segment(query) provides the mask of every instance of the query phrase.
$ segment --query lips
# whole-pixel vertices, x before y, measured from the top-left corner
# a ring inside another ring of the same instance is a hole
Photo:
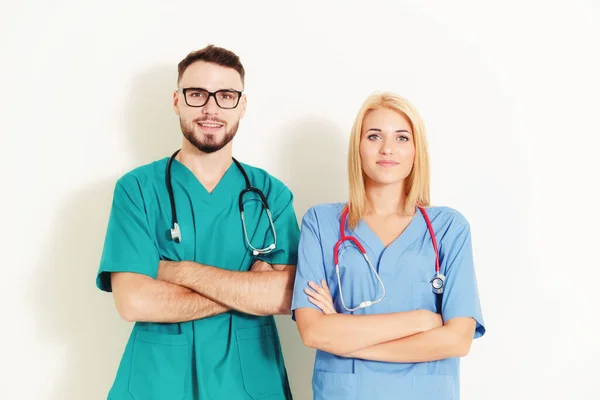
[[[207,133],[214,133],[219,131],[224,125],[224,123],[217,121],[209,120],[206,120],[202,121],[196,121],[196,123],[200,128],[203,131]]]
[[[399,165],[399,163],[391,160],[379,160],[381,161],[377,161],[377,164],[383,167],[391,167]]]

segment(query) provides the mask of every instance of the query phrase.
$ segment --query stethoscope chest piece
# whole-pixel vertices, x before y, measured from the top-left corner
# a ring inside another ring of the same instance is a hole
[[[432,286],[433,293],[438,294],[442,294],[444,289],[445,281],[446,277],[442,274],[438,272],[437,272],[430,282]]]
[[[181,242],[181,232],[178,223],[174,223],[173,227],[170,231],[172,240],[176,241],[177,242]]]

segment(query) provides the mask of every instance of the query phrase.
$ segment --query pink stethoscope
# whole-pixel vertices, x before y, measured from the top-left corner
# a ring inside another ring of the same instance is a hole
[[[340,226],[340,238],[334,246],[334,261],[342,305],[347,311],[352,312],[362,308],[365,308],[382,301],[385,296],[385,287],[379,275],[373,266],[362,244],[354,237],[345,234],[345,228],[347,216],[350,208],[346,206],[342,214]],[[372,300],[363,301],[356,307],[352,308],[348,308],[345,303],[343,295],[340,275],[339,260],[338,252],[340,247],[345,241],[350,241],[358,248],[361,253],[379,282],[382,289],[382,294],[379,299],[371,301]],[[441,296],[443,292],[446,277],[440,273],[440,267],[437,243],[432,225],[427,213],[423,207],[416,205],[421,212],[426,222],[431,238],[433,247],[436,255],[435,274],[431,280],[432,290],[437,296],[436,304],[437,312],[441,314]]]

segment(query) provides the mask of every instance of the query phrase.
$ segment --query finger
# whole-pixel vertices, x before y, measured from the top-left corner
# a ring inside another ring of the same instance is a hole
[[[318,301],[323,301],[327,298],[320,293],[316,291],[314,291],[308,288],[306,288],[304,289],[305,293],[314,298],[320,300]]]
[[[311,297],[308,298],[309,302],[310,302],[318,307],[323,311],[326,308],[324,304],[317,300]]]
[[[326,280],[322,280],[322,284],[323,288],[328,292],[326,293],[330,293],[329,286],[328,288],[327,282]]]
[[[309,282],[309,284],[314,290],[323,295],[327,297],[328,296],[330,296],[328,289],[325,288],[311,282]]]
[[[305,293],[311,297],[319,301],[324,304],[328,303],[332,303],[332,301],[330,300],[328,300],[327,296],[324,295],[315,291],[310,290],[309,288],[305,288]]]
[[[324,280],[320,281],[324,284],[324,287],[320,287],[317,285],[312,286],[315,287],[316,291],[326,298],[328,302],[329,302],[333,304],[333,299],[328,287],[327,286],[326,282]]]
[[[319,301],[311,297],[308,298],[309,302],[310,302],[318,307],[323,313],[327,313],[328,311],[328,309],[326,305]]]
[[[319,301],[309,297],[309,301],[315,305],[325,314],[333,314],[338,313],[332,307]]]
[[[306,288],[305,293],[309,295],[309,299],[313,298],[315,300],[328,307],[332,312],[336,312],[335,309],[331,296],[326,296]]]

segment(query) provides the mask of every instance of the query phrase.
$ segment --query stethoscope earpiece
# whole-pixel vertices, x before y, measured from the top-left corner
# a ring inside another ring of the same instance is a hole
[[[270,252],[275,249],[276,245],[273,243],[266,248],[262,250],[256,249],[253,250],[253,255],[256,256],[260,254],[266,254]]]

